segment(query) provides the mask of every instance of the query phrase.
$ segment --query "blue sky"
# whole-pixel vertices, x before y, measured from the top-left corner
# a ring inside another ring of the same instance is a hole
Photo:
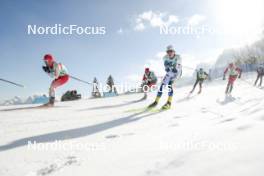
[[[242,45],[252,41],[258,36],[256,32],[249,31],[261,26],[263,21],[263,11],[256,9],[261,4],[261,0],[246,0],[242,7],[239,0],[221,1],[198,0],[194,1],[188,0],[158,0],[154,1],[146,0],[123,1],[119,0],[52,0],[43,1],[27,0],[23,1],[15,0],[1,0],[0,5],[0,17],[1,21],[0,36],[0,56],[1,62],[0,77],[26,85],[27,87],[23,89],[1,82],[0,100],[12,97],[16,95],[27,96],[36,93],[46,93],[52,80],[42,71],[42,58],[45,53],[51,53],[60,62],[64,63],[71,74],[91,82],[94,76],[104,83],[110,72],[118,82],[129,82],[138,75],[142,74],[145,65],[158,64],[152,68],[162,69],[162,64],[159,60],[160,54],[168,44],[173,44],[179,54],[183,54],[186,66],[192,66],[197,62],[214,61],[222,49]],[[27,35],[27,25],[54,26],[54,24],[86,26],[106,26],[106,35]],[[175,21],[170,25],[186,25],[193,20],[196,25],[206,25],[221,32],[219,33],[206,33],[198,37],[194,35],[159,35],[159,24],[168,22],[170,15]],[[71,80],[67,85],[59,89],[58,94],[70,89],[76,89],[87,96],[90,89],[87,85]],[[244,23],[251,22],[251,28],[236,31],[243,27]],[[254,15],[244,16],[244,9],[254,11]],[[238,14],[232,16],[232,9],[239,5]],[[136,25],[144,25],[139,30]]]

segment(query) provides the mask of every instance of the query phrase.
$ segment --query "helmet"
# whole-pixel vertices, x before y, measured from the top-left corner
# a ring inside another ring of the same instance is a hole
[[[168,45],[170,46],[167,46],[166,50],[167,52],[170,51],[175,51],[174,47],[172,45]]]
[[[234,63],[229,63],[229,67],[233,67],[234,65]]]
[[[54,59],[52,55],[51,54],[48,54],[44,55],[44,56],[43,60],[46,61],[50,62],[48,61],[54,61]]]
[[[145,73],[149,73],[150,71],[150,69],[149,68],[145,68]]]

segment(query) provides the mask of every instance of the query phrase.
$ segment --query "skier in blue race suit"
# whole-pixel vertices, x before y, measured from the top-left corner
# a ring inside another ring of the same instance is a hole
[[[180,55],[176,54],[174,47],[171,45],[169,45],[166,50],[167,54],[163,57],[164,65],[166,73],[165,77],[164,77],[161,85],[157,94],[155,101],[151,104],[150,103],[149,108],[152,108],[158,105],[160,99],[162,95],[164,88],[165,87],[167,87],[169,89],[168,94],[168,99],[166,103],[162,107],[162,109],[169,109],[171,106],[173,94],[173,86],[172,86],[174,82],[177,77],[181,76],[182,70],[182,60]]]

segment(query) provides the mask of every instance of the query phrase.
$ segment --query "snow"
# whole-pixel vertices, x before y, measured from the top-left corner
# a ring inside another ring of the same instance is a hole
[[[251,86],[248,82],[252,82],[252,75],[245,80],[237,80],[232,97],[226,98],[224,93],[226,82],[222,80],[218,80],[211,83],[205,83],[203,93],[198,96],[195,92],[190,98],[186,98],[191,86],[176,88],[172,110],[160,112],[143,112],[139,110],[153,101],[156,93],[151,93],[149,98],[144,101],[135,101],[141,98],[143,94],[133,94],[101,99],[88,99],[77,101],[57,103],[55,108],[49,109],[28,109],[11,111],[0,111],[0,176],[41,176],[48,175],[57,176],[86,175],[101,176],[110,175],[119,176],[154,175],[169,176],[173,175],[184,176],[237,176],[246,176],[250,175],[263,176],[264,150],[264,127],[263,90]],[[28,147],[28,141],[35,141],[39,144],[59,144],[73,144],[86,145],[87,149],[81,149],[75,146],[70,150],[52,148],[35,150]],[[0,107],[1,110],[31,106],[29,105],[18,105],[16,106]],[[166,101],[165,94],[161,100],[160,106]]]

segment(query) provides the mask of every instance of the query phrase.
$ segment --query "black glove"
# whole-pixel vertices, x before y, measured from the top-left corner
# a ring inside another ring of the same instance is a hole
[[[50,68],[47,66],[42,66],[43,71],[47,73],[50,73]]]
[[[169,72],[170,70],[169,66],[168,68],[167,66],[165,69],[166,72]]]
[[[179,71],[175,68],[173,68],[172,71],[173,73],[177,73]]]

